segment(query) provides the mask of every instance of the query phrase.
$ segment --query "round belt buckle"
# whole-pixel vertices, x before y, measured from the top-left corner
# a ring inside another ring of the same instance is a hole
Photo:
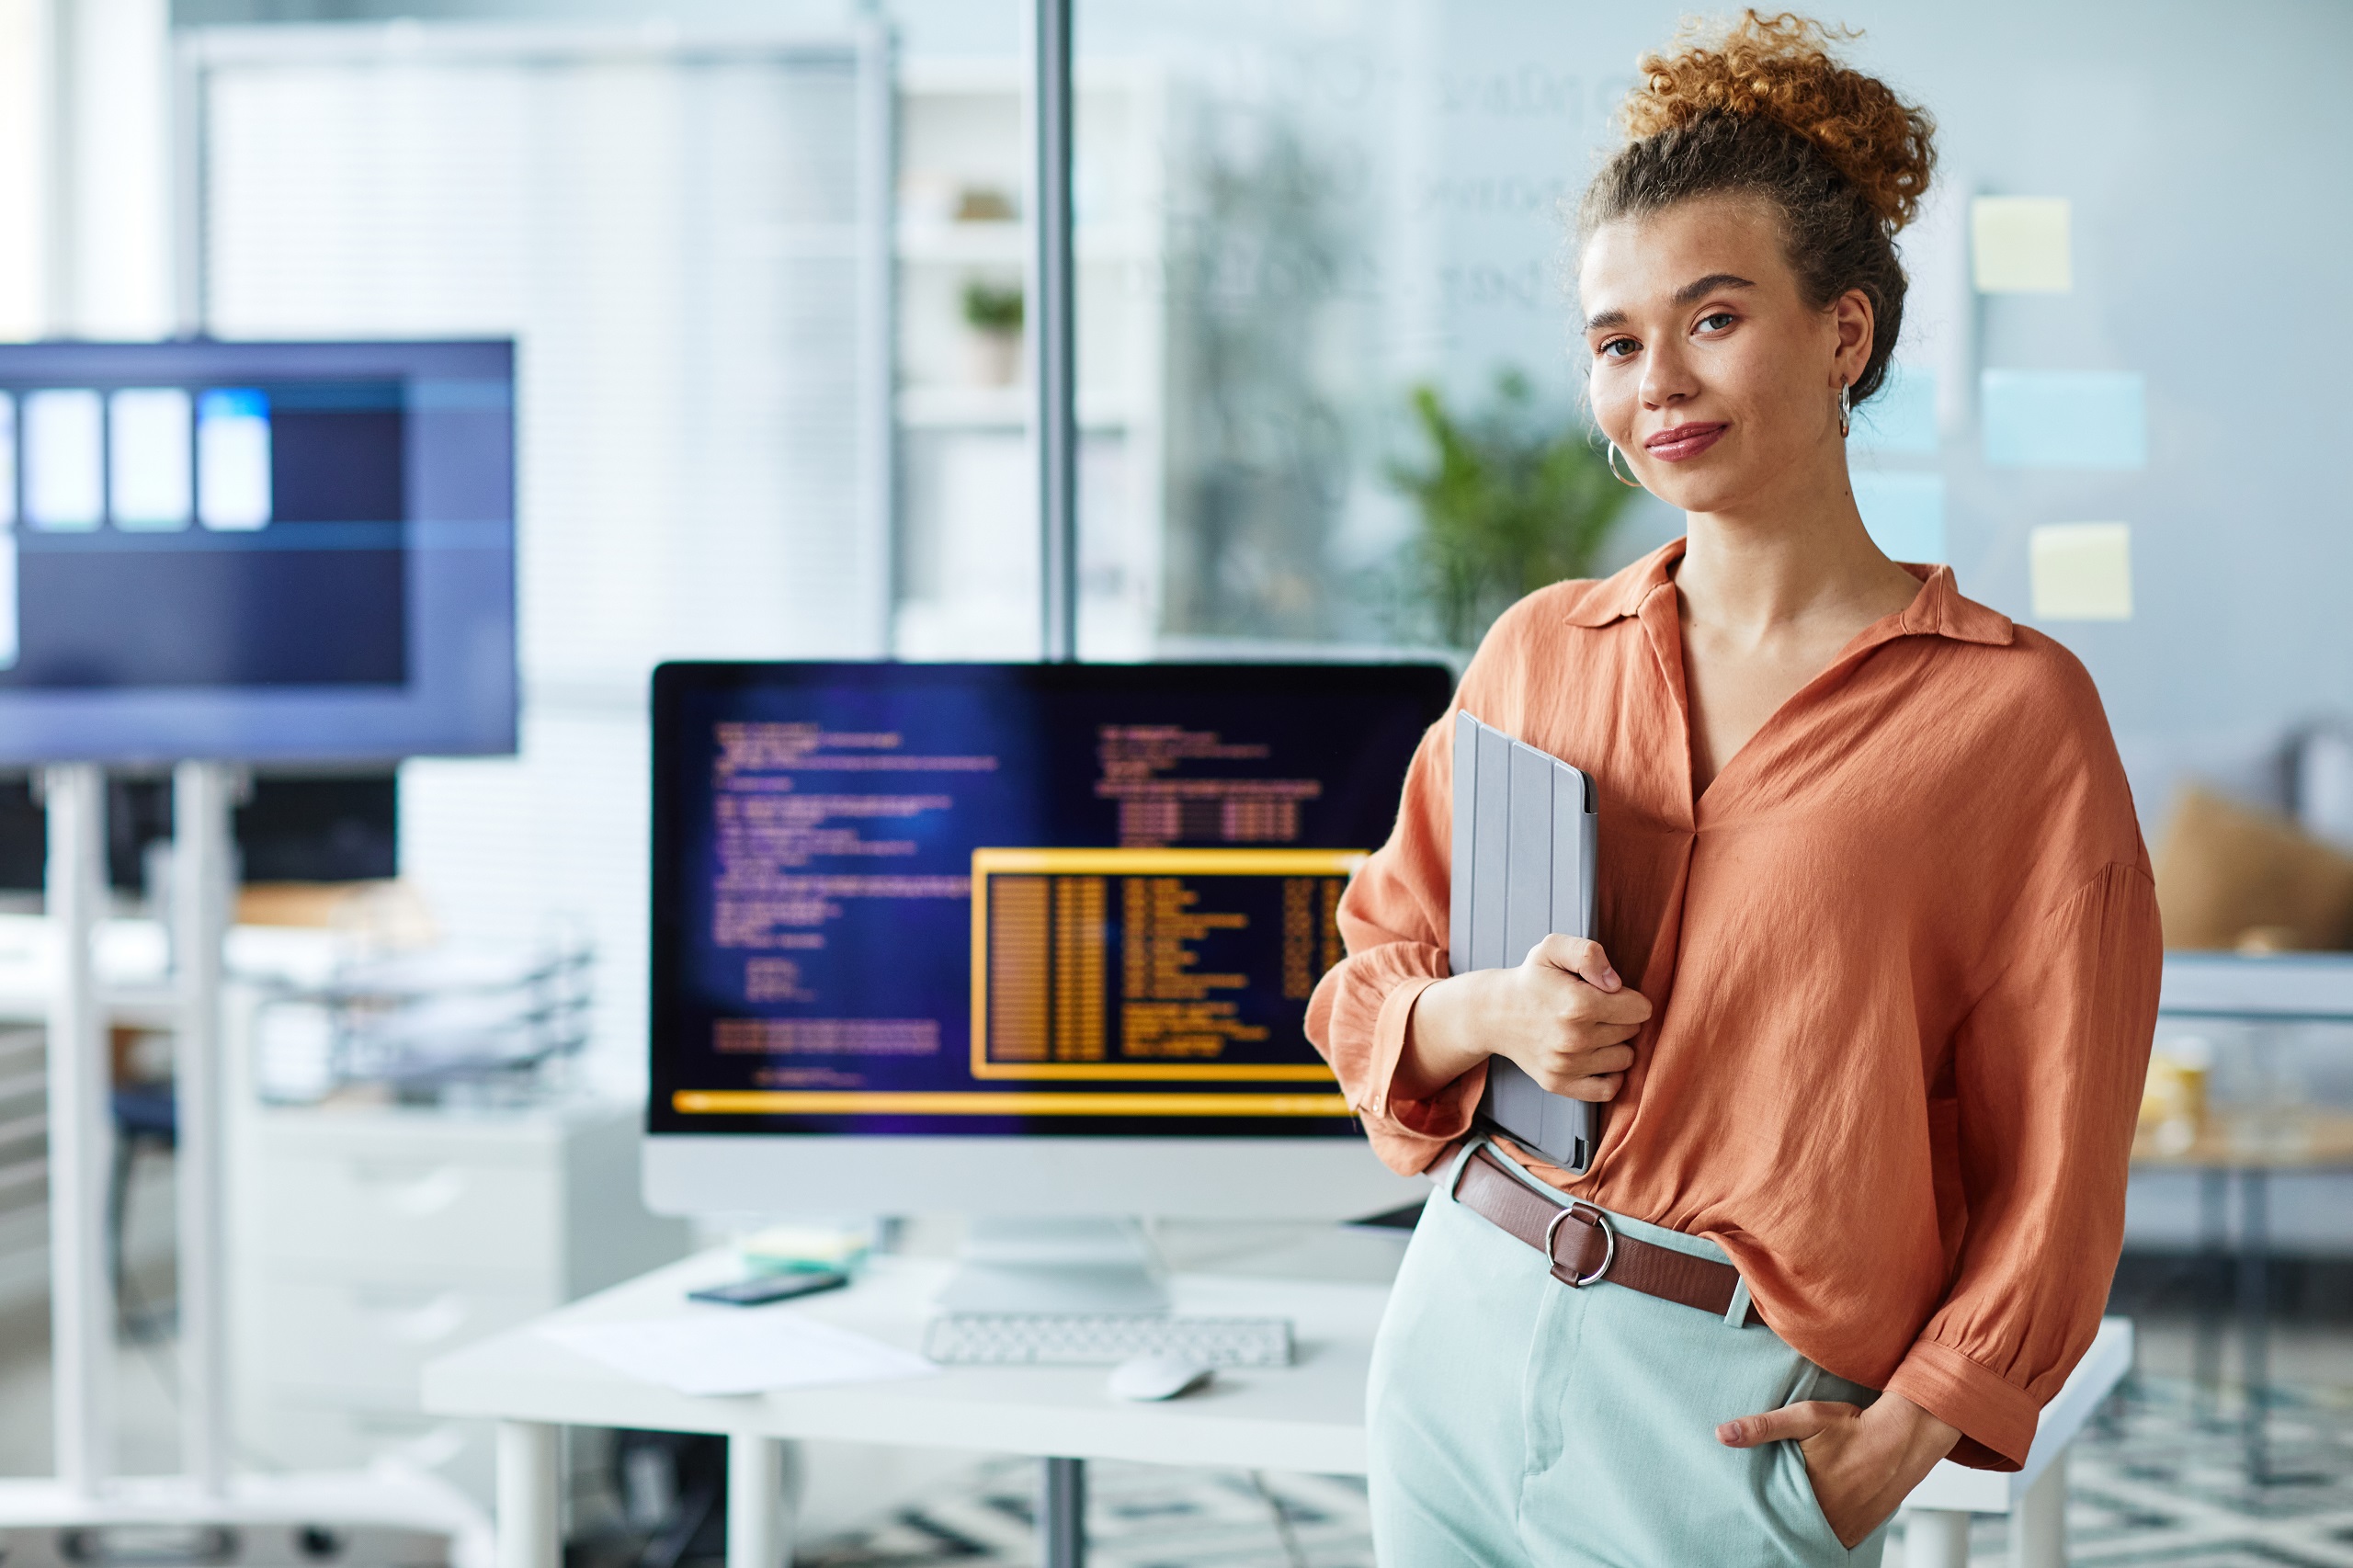
[[[1605,1236],[1605,1256],[1598,1267],[1589,1274],[1582,1276],[1555,1276],[1573,1288],[1581,1288],[1601,1280],[1607,1276],[1614,1263],[1617,1236],[1607,1212],[1582,1199],[1573,1199],[1561,1208],[1547,1224],[1543,1239],[1543,1250],[1549,1264],[1558,1264],[1554,1247],[1557,1230],[1563,1221],[1581,1210],[1588,1211],[1591,1217],[1588,1222],[1597,1227]]]

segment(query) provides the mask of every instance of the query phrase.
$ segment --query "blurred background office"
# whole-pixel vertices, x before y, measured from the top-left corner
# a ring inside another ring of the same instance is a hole
[[[545,1217],[634,1186],[611,1173],[646,1086],[648,672],[665,658],[1026,659],[1040,653],[1040,540],[1024,338],[1030,310],[1027,17],[1012,0],[0,0],[0,338],[514,338],[520,742],[516,755],[258,778],[243,823],[247,922],[413,961],[466,1029],[535,1028],[517,1059],[558,1058],[574,1107],[491,1161],[546,1171]],[[1939,188],[1902,247],[1914,287],[1890,393],[1857,424],[1854,471],[1865,521],[1899,559],[1951,562],[1964,593],[2065,642],[2098,682],[2161,869],[2170,946],[2266,953],[2353,948],[2353,535],[2340,469],[2353,443],[2353,317],[2336,299],[2353,247],[2353,11],[2335,2],[1870,4],[1818,11],[1860,28],[1852,54],[1938,118]],[[1578,402],[1563,221],[1642,53],[1671,36],[1686,6],[1564,0],[1078,0],[1075,157],[1080,654],[1089,659],[1460,658],[1503,604],[1548,580],[1609,572],[1680,531],[1679,516],[1603,476]],[[2140,1399],[2077,1483],[2079,1539],[2112,1561],[2353,1562],[2353,1185],[2338,1117],[2353,1113],[2353,1028],[2325,1021],[2248,1022],[2220,1008],[2162,1027],[2118,1300],[2144,1322]],[[517,1277],[428,1252],[379,1279],[257,1199],[235,1264],[256,1303],[307,1289],[285,1332],[391,1335],[415,1359],[682,1251],[686,1229],[647,1217]],[[397,1378],[369,1386],[329,1351],[241,1378],[242,1431],[265,1460],[398,1450],[487,1487],[481,1438],[415,1413]],[[0,1278],[24,1322],[0,1346],[0,1469],[42,1470],[40,1155],[31,1091],[0,1142]],[[988,1477],[913,1461],[841,1504],[810,1562],[926,1562],[1006,1540]],[[257,1008],[241,1043],[248,1113],[383,1092],[328,998]],[[2258,1241],[2273,1449],[2251,1472],[2240,1446],[2245,1335],[2221,1335],[2225,1270]],[[1208,1479],[1134,1479],[1203,1543],[1186,1562],[1284,1560]],[[125,1163],[131,1291],[167,1299],[167,1154]],[[124,776],[110,796],[111,873],[126,916],[152,896],[146,845],[169,831],[153,786]],[[1317,1562],[1369,1562],[1347,1491],[1301,1483],[1292,1505]],[[169,1323],[133,1326],[132,1385],[163,1415],[133,1459],[171,1464]],[[0,877],[38,910],[40,819],[21,783],[0,804]],[[281,1187],[331,1154],[290,1119],[260,1141]],[[380,1155],[394,1186],[477,1156],[404,1144]],[[483,983],[536,999],[519,1014],[479,1002]],[[143,1072],[137,1029],[122,1028],[119,1077]],[[2259,1208],[2240,1191],[2250,1162],[2271,1172]]]

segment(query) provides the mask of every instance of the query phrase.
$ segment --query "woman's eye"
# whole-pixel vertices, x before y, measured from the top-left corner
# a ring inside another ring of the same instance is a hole
[[[1726,330],[1734,323],[1735,318],[1732,312],[1719,312],[1701,319],[1699,325],[1701,330],[1713,331]]]
[[[1626,357],[1636,351],[1638,346],[1633,340],[1620,337],[1610,340],[1601,346],[1598,351],[1599,356],[1606,358]]]

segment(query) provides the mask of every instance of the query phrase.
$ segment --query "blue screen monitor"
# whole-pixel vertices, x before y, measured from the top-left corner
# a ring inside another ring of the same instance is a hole
[[[1311,992],[1343,951],[1334,913],[1350,872],[1390,835],[1410,757],[1449,699],[1451,675],[1438,665],[678,665],[655,672],[652,1125],[657,1162],[671,1141],[747,1135],[759,1142],[970,1140],[1085,1141],[1338,1141],[1361,1153],[1352,1109],[1302,1030]]]
[[[389,761],[411,756],[508,754],[516,744],[514,349],[510,342],[244,343],[195,340],[148,344],[0,345],[0,766],[74,761],[127,764],[209,758],[287,763]]]

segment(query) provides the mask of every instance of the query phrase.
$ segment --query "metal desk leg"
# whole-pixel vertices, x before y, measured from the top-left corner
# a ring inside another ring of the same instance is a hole
[[[2257,1166],[2241,1170],[2242,1226],[2238,1276],[2238,1298],[2245,1391],[2245,1465],[2250,1484],[2267,1485],[2270,1478],[2267,1445],[2267,1412],[2269,1400],[2268,1271],[2268,1173]]]
[[[728,1436],[728,1477],[725,1559],[726,1568],[786,1568],[790,1549],[784,1504],[786,1457],[781,1439],[741,1433]]]
[[[505,1421],[496,1425],[496,1558],[498,1568],[559,1568],[562,1544],[559,1519],[559,1427],[547,1424]]]
[[[1908,1507],[1904,1510],[1904,1568],[1967,1568],[1969,1529],[1972,1515],[1963,1511]]]
[[[2067,1561],[2066,1513],[2067,1489],[2067,1453],[2063,1450],[2057,1454],[2026,1494],[2012,1515],[2011,1554],[2013,1568],[2063,1568]]]
[[[1084,1568],[1086,1556],[1085,1515],[1085,1463],[1084,1460],[1049,1457],[1042,1460],[1039,1517],[1041,1560],[1044,1568]]]
[[[2193,1419],[2203,1424],[2218,1416],[2222,1377],[2222,1278],[2227,1272],[2227,1172],[2217,1167],[2199,1171],[2200,1205],[2197,1259],[2194,1271],[2195,1332],[2193,1353]]]

